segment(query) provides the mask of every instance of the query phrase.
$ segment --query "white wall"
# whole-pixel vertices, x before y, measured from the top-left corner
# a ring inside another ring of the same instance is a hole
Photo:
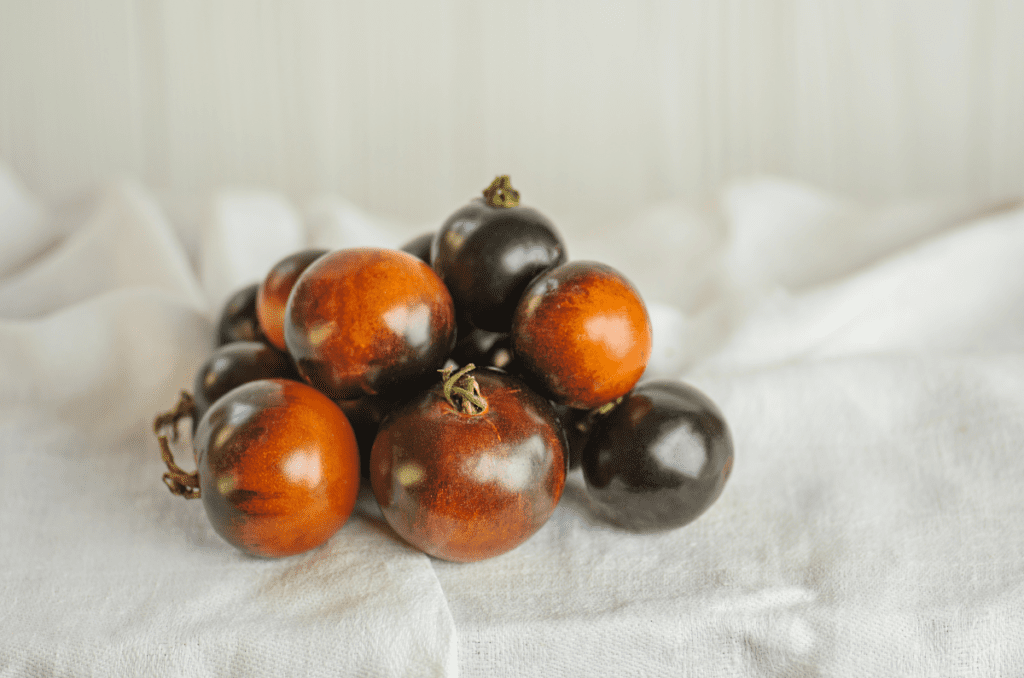
[[[762,171],[800,178],[853,195],[875,198],[944,193],[996,196],[1024,192],[1024,3],[1019,0],[692,0],[684,2],[619,0],[294,2],[259,0],[0,0],[0,157],[46,198],[64,199],[113,174],[133,174],[187,213],[217,187],[243,184],[282,190],[299,200],[323,191],[341,193],[372,211],[411,220],[438,219],[485,185],[497,173],[510,172],[528,202],[573,218],[611,224],[649,203],[673,197],[698,198],[732,178]]]

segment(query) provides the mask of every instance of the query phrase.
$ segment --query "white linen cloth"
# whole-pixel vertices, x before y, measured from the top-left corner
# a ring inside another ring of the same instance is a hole
[[[277,194],[232,191],[215,197],[196,264],[144,186],[114,182],[74,209],[42,205],[8,171],[0,170],[0,587],[0,675],[324,676],[764,676],[1024,676],[1024,250],[1024,208],[931,202],[872,209],[800,185],[767,179],[733,185],[703,213],[680,205],[661,205],[615,232],[591,233],[571,224],[563,229],[572,258],[600,259],[630,275],[650,303],[657,337],[649,376],[688,379],[722,407],[736,440],[735,469],[719,501],[694,524],[658,535],[633,535],[600,523],[588,506],[579,470],[570,474],[563,500],[550,522],[528,542],[506,555],[471,565],[430,560],[394,537],[364,489],[354,516],[322,549],[282,560],[249,559],[218,538],[208,524],[201,504],[169,495],[160,478],[163,468],[150,427],[153,414],[169,407],[213,346],[212,322],[225,296],[298,246],[396,245],[420,230],[378,221],[337,197],[301,209]]]

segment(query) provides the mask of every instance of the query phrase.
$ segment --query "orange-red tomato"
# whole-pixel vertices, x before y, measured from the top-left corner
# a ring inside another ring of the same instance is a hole
[[[286,350],[284,334],[284,318],[288,299],[291,291],[301,273],[317,259],[326,254],[328,250],[320,249],[309,249],[294,253],[282,259],[274,265],[258,288],[256,299],[256,313],[260,326],[268,341],[274,346],[282,351]]]
[[[408,543],[437,558],[462,562],[475,561],[503,554],[524,542],[548,520],[559,501],[565,482],[565,439],[551,405],[515,378],[497,371],[479,370],[472,371],[487,409],[474,415],[455,407],[445,397],[440,383],[384,418],[371,452],[371,482],[376,499],[387,522]]]
[[[652,343],[651,323],[646,308],[639,294],[629,281],[612,267],[592,261],[573,261],[548,271],[534,280],[520,301],[513,320],[512,335],[513,354],[531,384],[553,399],[569,407],[580,409],[592,409],[609,403],[626,394],[640,380],[650,356]]]
[[[357,248],[332,252],[315,261],[300,276],[289,299],[285,321],[285,342],[303,378],[335,400],[353,400],[368,395],[388,395],[411,389],[443,365],[455,342],[455,311],[451,297],[441,280],[427,264],[406,252],[374,248]]]
[[[322,544],[344,524],[354,508],[359,486],[359,458],[353,429],[337,405],[310,386],[289,379],[257,380],[235,388],[216,401],[200,421],[194,440],[201,496],[213,528],[227,541],[246,553],[267,558],[298,554]]]

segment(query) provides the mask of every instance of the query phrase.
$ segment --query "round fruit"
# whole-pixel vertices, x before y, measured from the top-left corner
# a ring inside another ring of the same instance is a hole
[[[259,284],[254,283],[235,292],[228,300],[222,310],[218,323],[218,345],[241,341],[266,341],[256,314],[256,300]]]
[[[298,379],[297,374],[287,355],[262,342],[231,342],[218,347],[199,369],[195,377],[193,391],[195,404],[197,409],[196,422],[217,399],[237,386],[260,379],[279,378]]]
[[[734,457],[732,440],[724,416],[708,397],[693,387],[679,382],[659,381],[641,384],[606,416],[597,418],[581,459],[588,494],[610,521],[631,530],[644,532],[676,528],[689,523],[700,515],[718,498],[731,471]]]
[[[270,270],[258,290],[256,301],[256,310],[260,326],[271,344],[282,351],[286,350],[284,335],[284,316],[289,295],[301,273],[311,264],[328,252],[323,249],[310,249],[294,253],[277,262]]]
[[[450,291],[457,307],[468,314],[470,321],[478,328],[496,332],[509,332],[516,305],[527,286],[534,277],[566,260],[566,248],[549,220],[532,208],[518,206],[518,196],[508,183],[508,176],[497,178],[485,192],[483,199],[477,198],[450,216],[435,236],[432,247],[430,261]]]
[[[201,420],[194,439],[200,495],[212,526],[224,539],[246,553],[267,558],[297,554],[322,544],[346,522],[354,507],[359,486],[359,460],[352,428],[342,411],[324,395],[303,383],[277,379],[254,381],[234,389],[214,403]]]
[[[512,349],[520,368],[534,386],[554,400],[576,409],[591,409],[603,406],[626,394],[642,376],[651,353],[652,337],[649,316],[640,295],[627,279],[611,267],[592,261],[576,261],[561,265],[543,274],[532,282],[517,307],[512,330]]]
[[[285,321],[285,338],[288,349],[304,379],[336,400],[352,400],[367,395],[389,395],[414,388],[425,377],[442,366],[455,341],[455,311],[451,297],[443,283],[428,265],[408,253],[388,249],[358,248],[333,252],[320,258],[306,269],[296,283],[288,304]]]
[[[446,373],[444,383],[430,388],[385,418],[374,442],[371,457],[371,485],[383,515],[392,528],[410,544],[437,558],[462,562],[476,561],[504,553],[524,542],[546,522],[558,503],[565,483],[565,439],[550,404],[512,376],[497,371],[477,370],[472,373],[475,384],[464,373],[473,368],[468,366],[454,375]]]

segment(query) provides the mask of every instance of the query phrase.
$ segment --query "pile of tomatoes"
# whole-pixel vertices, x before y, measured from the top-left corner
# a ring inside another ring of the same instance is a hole
[[[154,424],[168,470],[163,479],[173,493],[202,500],[213,527],[225,540],[247,553],[271,558],[295,554],[321,545],[343,525],[353,510],[361,480],[368,481],[385,519],[401,539],[432,556],[453,561],[474,561],[502,554],[524,542],[548,520],[560,499],[568,469],[581,464],[589,498],[602,517],[628,530],[649,531],[674,528],[692,521],[719,496],[732,467],[733,447],[725,420],[712,401],[691,386],[670,380],[639,383],[651,352],[651,326],[645,305],[633,285],[614,268],[592,261],[569,261],[562,238],[544,214],[520,204],[507,176],[500,176],[477,198],[451,215],[436,233],[422,235],[399,250],[372,248],[300,251],[278,261],[262,281],[237,292],[226,305],[218,322],[218,348],[197,373],[192,394],[185,392],[174,410],[158,415]],[[176,465],[169,444],[182,418],[193,420],[194,473]]]

